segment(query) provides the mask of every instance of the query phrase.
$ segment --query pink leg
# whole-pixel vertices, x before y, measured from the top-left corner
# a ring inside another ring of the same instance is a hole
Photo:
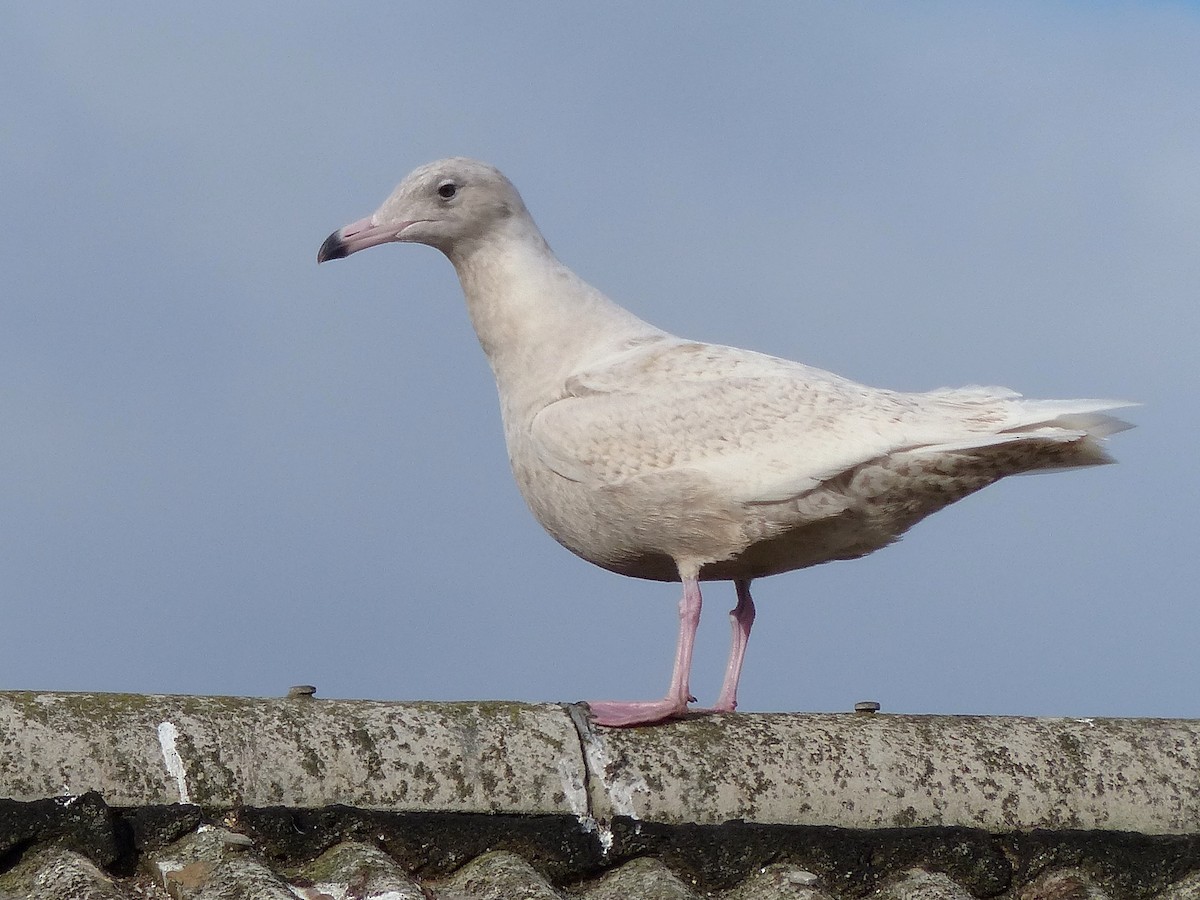
[[[718,712],[733,712],[737,706],[736,695],[745,653],[751,629],[755,616],[755,609],[749,588],[750,580],[736,580],[735,584],[737,595],[737,605],[730,613],[732,628],[732,642],[723,685],[718,699],[712,710]]]
[[[598,724],[608,726],[626,726],[651,723],[686,715],[688,703],[692,700],[688,686],[695,636],[701,613],[702,601],[698,578],[683,578],[684,593],[679,606],[680,626],[670,687],[662,701],[588,701],[592,719]]]

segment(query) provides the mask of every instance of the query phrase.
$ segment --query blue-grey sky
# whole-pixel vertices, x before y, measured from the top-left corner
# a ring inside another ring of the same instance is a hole
[[[452,267],[430,248],[392,245],[317,269],[314,252],[329,232],[372,211],[412,167],[447,154],[481,157],[510,174],[560,258],[641,317],[679,334],[796,358],[874,385],[913,390],[974,383],[1006,385],[1034,397],[1120,397],[1144,403],[1128,415],[1139,427],[1111,441],[1120,466],[1008,480],[936,515],[875,556],[764,579],[740,696],[745,710],[843,710],[868,697],[897,712],[1197,716],[1200,550],[1196,536],[1200,289],[1200,7],[1183,4],[714,4],[218,4],[18,5],[7,8],[0,46],[5,111],[0,156],[0,688],[271,695],[308,681],[324,696],[394,699],[651,699],[665,690],[676,628],[677,586],[624,579],[579,561],[545,535],[525,508],[508,470],[491,375],[470,329]],[[732,586],[709,585],[692,689],[714,700],[726,651]]]

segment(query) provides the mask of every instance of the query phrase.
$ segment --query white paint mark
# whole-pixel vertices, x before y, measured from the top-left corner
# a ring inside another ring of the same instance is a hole
[[[578,704],[568,704],[566,708],[578,733],[584,754],[584,771],[566,761],[559,761],[558,770],[567,802],[585,830],[597,832],[603,858],[607,859],[614,843],[614,835],[606,819],[597,819],[589,814],[593,806],[587,786],[589,780],[600,786],[607,798],[613,814],[633,819],[635,833],[640,833],[641,823],[634,804],[634,794],[639,792],[649,794],[649,787],[639,772],[632,775],[622,774],[629,767],[612,763],[604,739],[592,726],[584,709]]]
[[[601,845],[602,857],[606,858],[613,843],[613,836],[611,830],[591,816],[588,811],[589,803],[583,773],[573,759],[559,759],[558,770],[564,794],[568,805],[585,833],[597,832]]]
[[[634,804],[634,793],[649,793],[649,787],[640,775],[612,777],[609,771],[610,763],[606,746],[603,739],[599,734],[593,733],[583,742],[590,772],[599,779],[616,814],[626,816],[635,820],[639,819]]]
[[[164,721],[157,726],[157,733],[165,765],[168,772],[175,780],[181,803],[190,804],[191,800],[187,784],[186,773],[183,761],[177,749],[176,744],[179,734],[178,730],[174,724],[168,721]]]
[[[635,819],[635,833],[640,831],[640,822],[634,804],[633,795],[638,792],[649,793],[648,785],[640,775],[633,777],[612,775],[609,768],[620,768],[611,765],[607,747],[602,737],[589,727],[580,732],[589,775],[598,781],[608,798],[610,806],[615,814]],[[614,843],[614,834],[605,821],[594,821],[601,847],[602,858],[607,858]]]
[[[601,853],[602,859],[607,859],[614,842],[614,835],[612,829],[604,825],[597,824],[597,830],[601,847]]]

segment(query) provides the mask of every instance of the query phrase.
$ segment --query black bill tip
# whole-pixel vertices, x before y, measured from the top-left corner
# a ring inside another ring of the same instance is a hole
[[[343,258],[349,255],[349,251],[346,244],[341,236],[341,230],[334,232],[324,241],[319,250],[317,256],[317,260],[318,264],[326,261]]]

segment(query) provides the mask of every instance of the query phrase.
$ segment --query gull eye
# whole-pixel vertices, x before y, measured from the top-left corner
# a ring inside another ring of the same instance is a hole
[[[453,198],[457,192],[457,185],[452,181],[443,181],[437,188],[437,192],[440,197],[447,200]]]

